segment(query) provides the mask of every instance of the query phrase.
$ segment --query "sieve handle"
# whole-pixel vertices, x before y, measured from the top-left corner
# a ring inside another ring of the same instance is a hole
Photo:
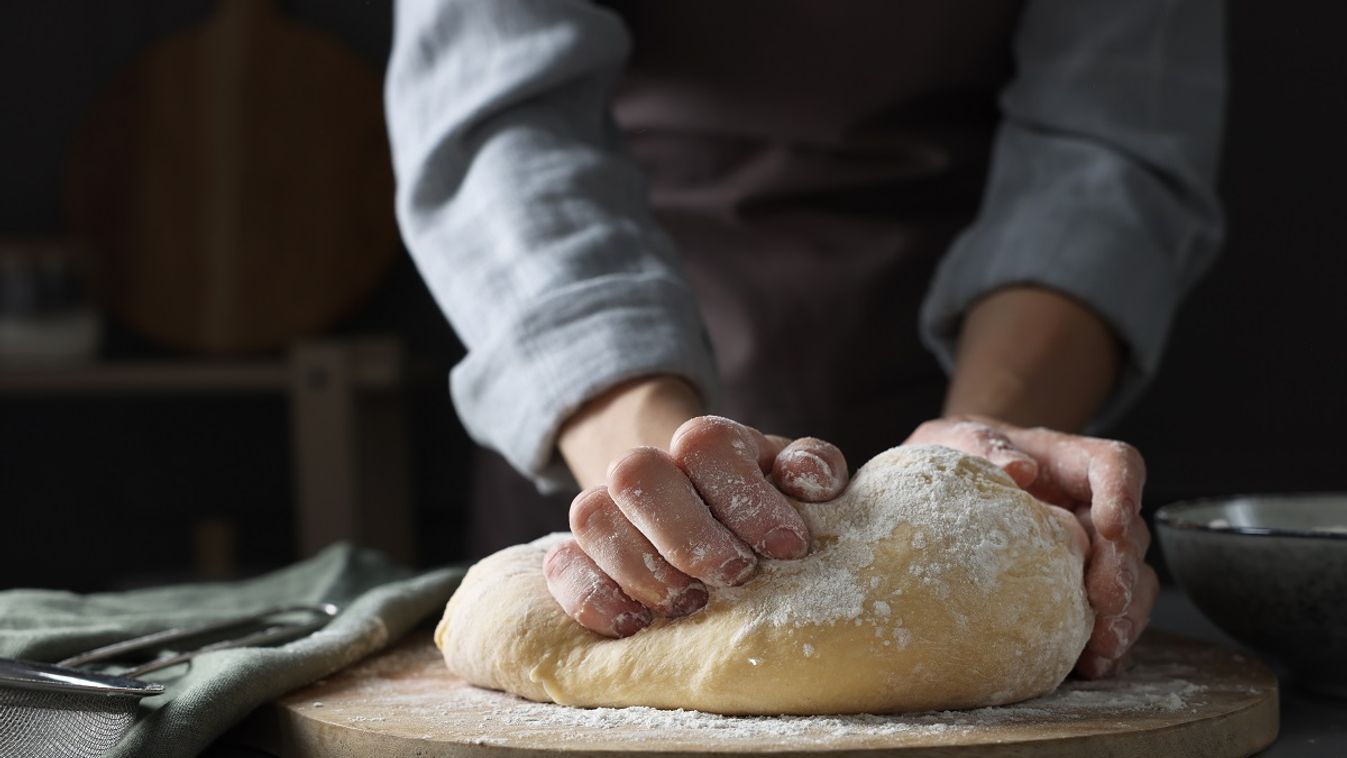
[[[163,646],[168,643],[262,621],[286,614],[304,613],[309,615],[309,620],[298,623],[280,623],[240,637],[220,641],[191,650],[153,660],[122,673],[121,676],[132,677],[181,663],[201,653],[240,647],[266,645],[297,639],[325,626],[339,611],[338,606],[328,603],[315,604],[295,604],[274,606],[254,613],[196,626],[174,628],[108,645],[65,659],[56,665],[67,667],[75,667],[93,662],[114,660],[127,653]]]

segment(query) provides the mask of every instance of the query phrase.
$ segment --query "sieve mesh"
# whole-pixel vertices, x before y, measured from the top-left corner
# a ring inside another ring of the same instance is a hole
[[[87,651],[54,665],[0,657],[0,758],[101,758],[113,749],[133,723],[141,698],[164,693],[163,685],[137,680],[140,675],[184,663],[201,653],[234,648],[277,644],[294,640],[324,626],[340,610],[334,604],[285,604],[249,614],[192,627],[169,629]],[[168,644],[248,625],[263,627],[249,633],[178,652],[168,652],[118,674],[111,675],[75,668],[85,664],[119,659],[124,654],[162,648]],[[285,619],[301,613],[309,617],[301,623]]]
[[[123,696],[91,695],[0,688],[0,756],[21,756],[25,758],[100,758],[108,754],[131,725],[138,705],[138,698]]]

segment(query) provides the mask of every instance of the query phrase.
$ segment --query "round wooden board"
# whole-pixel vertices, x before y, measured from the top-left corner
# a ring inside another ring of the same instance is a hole
[[[1277,679],[1267,667],[1230,650],[1171,635],[1150,632],[1139,642],[1133,667],[1123,677],[1102,682],[1069,681],[1053,695],[1016,705],[976,710],[890,716],[736,717],[645,709],[579,709],[530,702],[474,688],[449,674],[427,635],[421,632],[390,650],[258,710],[233,735],[236,739],[286,758],[325,756],[508,758],[557,753],[578,756],[638,753],[645,757],[767,752],[774,756],[827,754],[828,758],[900,751],[904,757],[968,755],[991,756],[1243,756],[1271,744],[1279,728]]]
[[[280,348],[298,336],[320,332],[350,313],[373,289],[400,252],[393,208],[393,176],[384,124],[380,71],[360,59],[335,38],[290,19],[275,0],[230,0],[214,3],[214,13],[203,22],[159,41],[113,79],[89,114],[72,153],[69,199],[73,227],[90,243],[95,278],[105,307],[139,334],[178,348],[224,354]]]

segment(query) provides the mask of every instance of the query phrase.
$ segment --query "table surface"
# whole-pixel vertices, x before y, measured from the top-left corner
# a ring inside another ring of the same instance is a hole
[[[1265,758],[1340,758],[1347,755],[1347,700],[1319,696],[1299,690],[1285,675],[1285,671],[1277,668],[1280,684],[1280,733],[1275,743],[1259,755]],[[1186,596],[1174,586],[1161,589],[1151,621],[1151,628],[1178,633],[1201,640],[1217,642],[1236,648],[1245,649],[1205,618]]]

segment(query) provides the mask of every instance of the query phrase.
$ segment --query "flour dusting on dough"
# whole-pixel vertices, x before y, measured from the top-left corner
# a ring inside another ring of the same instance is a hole
[[[900,527],[911,530],[910,549],[923,551],[923,561],[910,564],[909,570],[938,594],[948,594],[951,571],[966,575],[984,591],[994,592],[1001,575],[1024,548],[1047,551],[1060,536],[1047,527],[1028,529],[1024,520],[988,497],[988,480],[1013,487],[1013,481],[992,463],[941,447],[893,448],[860,471],[848,490],[848,497],[863,502],[861,507],[839,508],[836,501],[796,504],[814,538],[815,554],[805,561],[762,561],[760,574],[747,585],[717,590],[719,597],[726,603],[756,602],[755,611],[762,622],[774,625],[830,624],[842,621],[853,622],[866,614],[867,589],[879,585],[880,577],[861,578],[875,560],[874,546],[892,537]],[[755,592],[752,583],[768,583],[780,589],[771,593]],[[875,615],[887,615],[888,603],[872,607]],[[1016,550],[1011,551],[1011,532],[1015,534]],[[904,465],[884,465],[900,459]]]

